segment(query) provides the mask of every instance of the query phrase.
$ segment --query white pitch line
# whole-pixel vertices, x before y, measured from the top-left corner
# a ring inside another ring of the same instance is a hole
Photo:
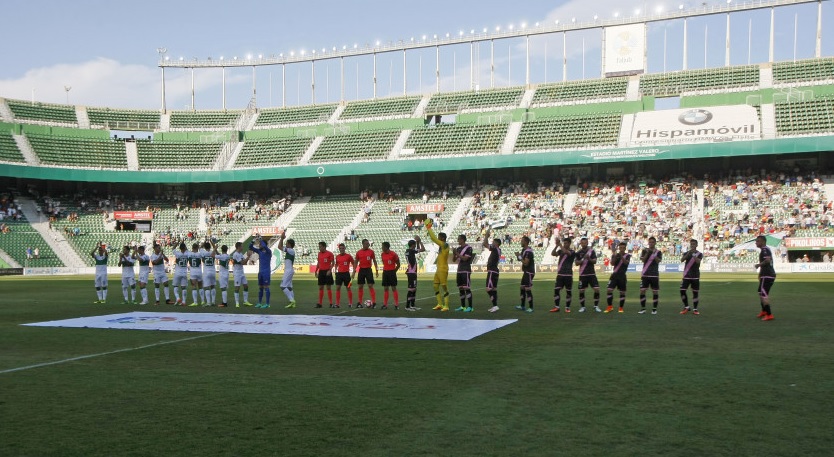
[[[164,345],[171,344],[193,340],[225,334],[226,333],[214,333],[210,334],[202,335],[176,340],[168,341],[164,341],[147,345],[132,348],[128,348],[112,351],[75,357],[56,361],[37,364],[21,367],[4,370],[0,371],[0,374],[3,374],[31,369],[36,368],[60,364],[75,361],[102,356],[144,349]]]

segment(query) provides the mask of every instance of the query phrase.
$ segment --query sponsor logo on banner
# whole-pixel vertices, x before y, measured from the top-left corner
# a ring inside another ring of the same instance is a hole
[[[631,25],[608,27],[604,29],[605,54],[604,69],[605,74],[609,76],[619,74],[632,74],[643,73],[645,66],[645,55],[644,50],[646,42],[646,28],[644,24],[635,24]]]
[[[114,211],[114,220],[124,220],[128,221],[139,220],[153,220],[153,212],[147,211]]]
[[[444,211],[444,204],[410,204],[406,206],[406,212],[409,214],[418,214],[441,213]]]
[[[826,272],[834,272],[834,263],[792,263],[790,271],[797,273]]]
[[[656,148],[645,148],[641,149],[631,149],[602,151],[598,151],[583,155],[581,156],[596,161],[611,160],[615,161],[641,159],[658,157],[669,152],[668,150]]]
[[[784,238],[785,246],[789,249],[811,249],[834,248],[834,237],[798,237],[796,238]]]
[[[13,275],[23,275],[23,268],[0,268],[0,276]]]
[[[636,113],[630,141],[631,145],[660,145],[751,140],[761,139],[760,121],[754,107],[747,105],[735,105],[704,108],[665,110]]]
[[[281,235],[285,229],[274,226],[257,226],[252,228],[252,235],[272,236],[276,236]]]
[[[465,319],[401,318],[350,316],[283,315],[199,313],[151,312],[133,312],[129,313],[86,317],[28,324],[23,325],[42,327],[99,328],[117,329],[238,333],[385,338],[425,339],[466,341],[486,333],[516,322],[516,319],[495,320]]]

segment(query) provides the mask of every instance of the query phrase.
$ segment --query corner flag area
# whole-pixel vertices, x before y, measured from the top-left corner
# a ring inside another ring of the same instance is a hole
[[[496,320],[415,318],[399,318],[343,316],[285,315],[257,315],[253,314],[237,315],[215,313],[203,314],[168,312],[132,312],[26,324],[26,326],[49,327],[91,328],[207,332],[326,336],[376,338],[393,338],[466,341],[513,323],[518,319]]]

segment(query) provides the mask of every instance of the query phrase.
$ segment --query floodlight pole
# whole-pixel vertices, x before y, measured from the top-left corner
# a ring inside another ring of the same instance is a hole
[[[344,56],[340,57],[340,78],[341,94],[340,101],[343,102],[345,101],[345,84],[344,63]]]
[[[285,102],[286,100],[286,79],[285,64],[281,63],[282,73],[282,107],[286,106]]]
[[[494,52],[494,39],[490,39],[490,88],[494,88],[495,79],[495,75]]]
[[[403,96],[407,96],[407,60],[406,51],[407,50],[403,49]]]
[[[525,72],[525,85],[528,86],[530,85],[530,36],[526,34],[525,39],[525,63],[526,67]]]
[[[440,64],[439,45],[436,45],[436,93],[440,93]]]
[[[822,0],[818,0],[817,23],[816,40],[815,53],[815,57],[820,59],[821,55],[821,45],[822,23]]]
[[[161,71],[162,75],[161,80],[161,110],[164,114],[166,111],[166,101],[165,78],[165,67],[161,67]]]
[[[769,44],[769,62],[772,63],[774,62],[774,42],[775,20],[775,8],[771,7],[770,21]]]
[[[726,15],[726,33],[725,56],[725,66],[730,66],[730,16],[729,11]]]
[[[684,18],[683,27],[683,60],[682,69],[687,71],[688,67],[687,62],[688,58],[687,33],[687,18]]]
[[[252,65],[252,99],[256,101],[256,66]]]
[[[311,100],[313,105],[315,105],[316,101],[315,96],[315,67],[314,65],[315,61],[311,59]]]
[[[195,112],[195,74],[194,67],[191,67],[191,110]]]
[[[470,40],[470,90],[474,90],[475,86],[474,73],[474,42]]]
[[[373,53],[373,99],[377,99],[377,54],[375,50]]]
[[[225,112],[226,108],[226,76],[225,67],[222,67],[222,108]]]
[[[563,31],[563,81],[567,81],[567,68],[566,37],[566,31]]]

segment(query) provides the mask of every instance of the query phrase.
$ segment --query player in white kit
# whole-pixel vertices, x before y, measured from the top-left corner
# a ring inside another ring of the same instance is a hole
[[[188,255],[189,267],[189,276],[191,287],[193,302],[188,306],[192,307],[199,306],[201,302],[205,302],[202,280],[202,257],[199,252],[199,243],[193,243],[192,248]]]
[[[233,294],[235,299],[235,306],[240,308],[239,294],[241,286],[243,287],[243,304],[246,306],[253,306],[253,304],[248,301],[248,282],[244,272],[243,265],[246,263],[247,255],[244,251],[242,242],[235,242],[235,251],[232,253],[231,258],[233,266],[233,277],[235,289]]]
[[[286,239],[286,246],[283,244],[286,236],[286,231],[280,236],[277,248],[284,253],[284,269],[282,281],[280,286],[290,302],[285,308],[296,308],[296,303],[294,299],[293,283],[294,271],[294,261],[296,252],[294,251],[295,243],[293,239]]]
[[[98,300],[93,302],[93,303],[97,304],[106,302],[108,281],[107,274],[108,253],[105,246],[100,241],[95,248],[91,251],[91,255],[95,262],[95,286]]]
[[[174,302],[170,300],[169,282],[166,270],[166,263],[168,259],[162,251],[160,244],[153,244],[153,252],[150,256],[154,278],[156,305],[160,305],[160,285],[163,288],[166,304],[173,304]]]
[[[220,288],[222,301],[219,307],[228,307],[227,301],[228,295],[227,291],[229,282],[229,262],[231,257],[228,253],[228,245],[221,245],[221,253],[217,254],[215,245],[215,259],[218,264],[219,284],[218,284]]]
[[[179,250],[174,250],[175,261],[175,265],[173,283],[173,288],[177,306],[185,306],[187,294],[189,257],[185,243],[180,243]]]
[[[148,296],[146,287],[149,281],[150,269],[150,258],[145,251],[145,246],[139,246],[135,255],[135,259],[139,264],[139,273],[138,282],[140,294],[142,298],[142,302],[138,303],[141,305],[148,305]]]
[[[215,306],[216,302],[216,281],[215,258],[217,254],[216,248],[217,247],[208,242],[204,242],[203,248],[200,252],[203,263],[203,283],[205,299],[203,306]]]
[[[122,268],[122,279],[121,283],[124,300],[121,304],[126,305],[133,304],[136,300],[136,289],[135,266],[136,261],[135,257],[136,253],[131,251],[129,246],[124,246],[119,257],[118,266]]]

